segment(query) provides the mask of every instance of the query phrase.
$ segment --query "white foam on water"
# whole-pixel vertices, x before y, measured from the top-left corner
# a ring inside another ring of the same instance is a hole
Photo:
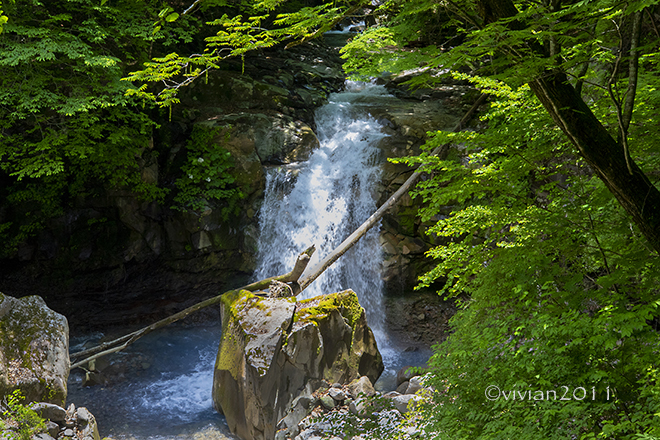
[[[384,159],[376,143],[385,136],[382,125],[367,112],[370,102],[382,96],[389,96],[384,87],[368,83],[347,81],[345,92],[330,95],[329,103],[318,109],[315,116],[320,147],[314,151],[308,162],[291,166],[279,166],[268,170],[265,197],[260,213],[260,230],[258,264],[254,279],[261,279],[291,271],[300,253],[314,243],[317,250],[307,268],[312,267],[335,248],[378,208],[374,195],[376,186],[379,182]],[[367,313],[369,324],[375,330],[383,329],[384,317],[382,300],[383,284],[380,273],[383,258],[376,225],[354,246],[303,292],[302,298],[349,289],[354,290]]]
[[[107,378],[113,380],[106,386],[82,387],[82,376],[79,370],[74,370],[69,381],[69,402],[74,402],[78,406],[85,406],[96,416],[102,436],[119,439],[171,439],[204,431],[214,438],[232,438],[223,417],[214,410],[212,399],[213,372],[221,330],[219,325],[205,327],[180,328],[176,327],[167,328],[146,336],[133,344],[123,353],[111,355],[110,361],[116,365],[114,375]],[[125,380],[121,380],[121,375],[125,375]]]

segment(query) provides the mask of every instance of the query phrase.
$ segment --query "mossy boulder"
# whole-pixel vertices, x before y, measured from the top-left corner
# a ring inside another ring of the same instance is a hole
[[[244,439],[273,439],[278,424],[295,398],[316,389],[324,383],[348,383],[362,376],[368,376],[374,383],[384,368],[372,331],[367,325],[365,312],[358,302],[355,292],[349,290],[298,302],[293,298],[265,298],[246,291],[231,292],[224,297],[221,306],[223,332],[215,367],[213,397],[215,408],[224,414],[231,432]]]
[[[0,293],[0,397],[5,396],[18,388],[27,401],[36,401],[52,403],[63,406],[67,395],[67,382],[70,365],[68,351],[68,323],[65,317],[48,308],[40,296],[30,296],[17,299]]]
[[[286,350],[290,362],[298,369],[307,370],[310,364],[298,360],[314,359],[315,350],[317,360],[320,364],[319,374],[315,375],[313,370],[305,371],[311,376],[315,376],[331,383],[347,383],[366,375],[374,384],[384,369],[382,359],[373,334],[367,323],[365,311],[359,304],[357,294],[350,289],[342,292],[316,297],[298,303],[293,326],[289,334]],[[318,346],[312,343],[318,339]]]

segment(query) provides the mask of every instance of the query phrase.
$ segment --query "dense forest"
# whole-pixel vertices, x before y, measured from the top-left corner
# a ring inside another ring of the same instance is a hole
[[[428,253],[435,267],[420,280],[420,287],[443,285],[440,295],[460,301],[461,308],[452,321],[452,335],[437,347],[430,363],[434,398],[415,412],[430,438],[483,439],[560,439],[573,438],[660,439],[660,311],[660,68],[660,10],[656,1],[570,0],[398,0],[363,2],[198,0],[190,1],[55,0],[2,2],[0,46],[0,235],[5,256],[15,256],[19,245],[82,197],[113,188],[129,187],[147,200],[166,201],[179,209],[197,209],[200,198],[222,199],[230,211],[241,194],[225,171],[232,166],[229,159],[218,158],[212,171],[194,167],[196,155],[185,166],[191,181],[149,182],[142,178],[141,167],[159,153],[149,148],[156,127],[168,120],[181,91],[225,63],[276,45],[292,46],[318,37],[344,20],[365,21],[367,28],[342,49],[347,74],[364,79],[415,70],[410,86],[420,88],[456,81],[469,82],[490,100],[479,131],[431,132],[423,153],[402,162],[422,166],[427,173],[412,195],[423,202],[422,219],[436,222],[431,231],[442,243]],[[443,159],[426,153],[441,145],[452,145]]]

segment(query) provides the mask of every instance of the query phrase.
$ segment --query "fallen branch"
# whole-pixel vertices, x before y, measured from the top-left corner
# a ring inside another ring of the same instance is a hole
[[[292,271],[286,274],[261,280],[239,288],[221,294],[196,304],[186,309],[150,325],[116,339],[85,350],[69,355],[73,359],[85,358],[72,364],[71,369],[81,367],[93,360],[122,350],[143,336],[155,330],[182,319],[193,313],[202,309],[220,302],[224,294],[240,290],[256,291],[267,288],[272,280],[275,280],[286,283],[293,283],[295,287],[299,278],[304,271],[315,249],[313,245],[299,255]]]
[[[301,291],[311,284],[322,273],[349,249],[377,223],[390,208],[399,202],[402,197],[406,194],[422,175],[423,171],[419,167],[396,192],[373,214],[357,229],[336,248],[320,262],[310,269],[310,274],[304,277],[299,283]],[[487,95],[482,94],[454,128],[452,131],[457,132],[461,131],[479,107],[486,99]],[[445,158],[449,150],[450,144],[444,144],[434,150],[431,154],[441,158]]]

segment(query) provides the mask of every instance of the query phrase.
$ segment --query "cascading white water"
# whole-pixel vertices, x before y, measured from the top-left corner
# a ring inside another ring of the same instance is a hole
[[[312,266],[336,247],[376,210],[375,190],[380,178],[380,166],[385,159],[375,144],[386,135],[382,131],[382,125],[368,114],[368,105],[387,95],[384,87],[366,83],[348,81],[344,92],[330,95],[328,104],[318,109],[315,116],[320,146],[306,163],[275,167],[268,170],[265,199],[260,212],[260,230],[258,266],[254,279],[260,279],[288,272],[293,266],[298,255],[314,243],[317,249],[308,267]],[[354,290],[366,311],[369,323],[376,333],[382,332],[384,321],[382,298],[383,285],[380,275],[382,257],[378,237],[378,227],[375,227],[303,292],[302,298],[348,289]]]
[[[82,382],[85,375],[79,368],[73,371],[69,378],[68,388],[69,392],[68,401],[88,408],[96,418],[103,436],[125,440],[149,439],[154,440],[169,440],[177,438],[190,438],[191,433],[199,433],[201,438],[220,440],[234,439],[222,417],[213,408],[211,391],[212,387],[214,364],[221,331],[219,323],[188,327],[174,325],[150,334],[140,339],[123,351],[110,357],[113,366],[109,367],[111,383],[105,386],[83,387]],[[71,339],[75,351],[82,349],[85,342],[94,342],[103,334]]]

